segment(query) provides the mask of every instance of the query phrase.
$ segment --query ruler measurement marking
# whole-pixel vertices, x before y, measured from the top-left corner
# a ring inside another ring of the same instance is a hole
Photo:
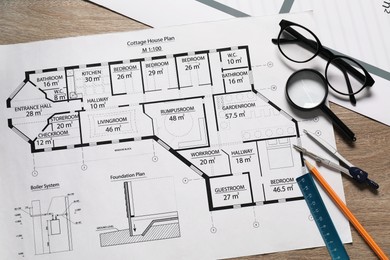
[[[323,239],[330,255],[334,259],[350,259],[333,223],[324,203],[314,182],[313,178],[310,173],[304,175],[297,178],[297,183],[301,190],[307,204]]]

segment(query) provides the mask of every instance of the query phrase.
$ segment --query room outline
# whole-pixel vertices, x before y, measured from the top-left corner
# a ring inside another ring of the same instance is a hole
[[[30,144],[31,153],[52,152],[63,150],[148,140],[152,140],[160,145],[204,179],[207,193],[209,210],[213,211],[299,200],[303,199],[290,172],[299,172],[303,162],[301,156],[291,152],[292,145],[300,141],[298,122],[255,89],[248,45],[216,49],[106,62],[30,71],[26,72],[24,80],[7,100],[6,106],[14,114],[8,121],[8,127]],[[279,193],[272,188],[276,185],[292,185],[285,192]],[[275,151],[284,153],[284,159],[275,155]]]

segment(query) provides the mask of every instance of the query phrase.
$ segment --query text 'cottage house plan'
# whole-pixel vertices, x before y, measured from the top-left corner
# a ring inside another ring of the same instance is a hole
[[[25,72],[25,79],[7,100],[7,107],[12,113],[7,125],[30,145],[32,153],[51,152],[58,150],[73,149],[147,140],[152,140],[189,167],[205,181],[210,211],[292,201],[302,199],[293,174],[299,173],[302,166],[300,155],[292,152],[292,146],[299,137],[298,124],[294,119],[264,96],[255,90],[248,46],[241,46],[137,59],[133,59],[31,71]]]

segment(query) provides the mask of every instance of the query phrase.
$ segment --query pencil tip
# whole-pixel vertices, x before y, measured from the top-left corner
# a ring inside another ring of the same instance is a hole
[[[313,165],[308,162],[308,161],[304,159],[304,162],[308,169],[311,170],[313,167]]]
[[[305,129],[303,129],[303,132],[306,134],[309,132]]]

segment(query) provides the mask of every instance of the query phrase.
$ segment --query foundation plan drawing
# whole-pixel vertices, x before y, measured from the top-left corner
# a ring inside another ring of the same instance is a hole
[[[7,52],[9,64],[1,64],[2,134],[4,141],[1,150],[2,178],[2,198],[7,197],[1,217],[10,226],[2,236],[12,237],[11,245],[0,249],[9,259],[60,259],[142,259],[217,259],[319,246],[323,243],[295,179],[305,172],[302,155],[293,149],[293,144],[311,145],[301,129],[308,129],[320,136],[332,131],[330,123],[320,114],[313,118],[295,112],[287,104],[284,97],[284,83],[291,71],[282,62],[271,40],[277,33],[278,17],[248,19],[240,22],[229,21],[164,29],[67,39],[3,47],[1,55]],[[351,241],[347,222],[340,220],[338,228],[344,241]],[[342,194],[340,175],[330,175],[329,179]],[[240,28],[252,29],[257,26],[260,30],[258,35],[246,35]],[[310,22],[310,14],[290,16],[303,22]],[[328,208],[335,218],[342,218],[331,204]],[[226,33],[214,36],[215,29]]]

